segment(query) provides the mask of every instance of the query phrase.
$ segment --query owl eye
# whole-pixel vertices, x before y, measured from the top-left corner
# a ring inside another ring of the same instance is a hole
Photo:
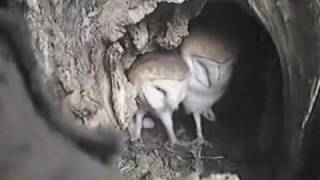
[[[163,89],[158,86],[154,86],[155,89],[160,92],[165,96],[167,96],[167,92]]]
[[[199,82],[202,85],[206,87],[210,87],[211,86],[210,77],[210,73],[208,69],[206,64],[201,61],[193,61],[194,71],[195,71],[194,76],[194,77],[198,83]]]

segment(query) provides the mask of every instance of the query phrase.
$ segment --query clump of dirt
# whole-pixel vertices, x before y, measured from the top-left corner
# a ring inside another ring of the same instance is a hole
[[[174,152],[169,152],[168,150],[160,149],[149,150],[141,147],[134,146],[129,149],[124,156],[122,161],[119,162],[120,169],[123,173],[130,177],[130,179],[136,180],[140,179],[147,180],[152,180],[157,178],[166,179],[172,179],[180,177],[185,175],[192,170],[194,158],[190,157],[187,152],[182,153]]]
[[[166,144],[162,137],[158,136],[154,136],[150,133],[146,132],[143,137],[143,142],[129,143],[128,148],[124,152],[121,160],[119,163],[119,167],[122,173],[129,177],[133,180],[152,180],[157,178],[166,179],[175,179],[187,175],[191,172],[196,170],[196,162],[197,160],[191,151],[187,149],[182,147],[178,147],[172,148],[166,145]]]
[[[216,155],[218,154],[216,146],[222,146],[218,144],[214,144],[214,148],[205,146],[201,146],[191,145],[187,147],[176,146],[172,147],[168,146],[164,129],[160,126],[156,126],[156,128],[149,130],[144,130],[142,136],[142,142],[129,143],[123,154],[121,159],[118,164],[118,166],[124,175],[133,180],[152,180],[159,179],[163,180],[186,179],[192,174],[202,174],[209,177],[211,173],[216,173],[224,171],[230,172],[230,170],[235,169],[236,165],[222,156]],[[182,127],[178,127],[175,132],[176,132],[179,139],[186,141],[190,141],[193,139],[188,134],[186,129]],[[193,178],[192,178],[189,180],[198,180]],[[204,162],[207,167],[204,167]],[[206,156],[207,154],[211,156]],[[206,152],[210,152],[210,154]]]

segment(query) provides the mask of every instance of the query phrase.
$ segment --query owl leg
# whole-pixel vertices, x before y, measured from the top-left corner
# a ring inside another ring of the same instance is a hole
[[[146,113],[145,111],[139,110],[137,114],[136,113],[135,122],[133,122],[129,125],[128,130],[129,134],[131,138],[131,141],[135,141],[140,139],[141,138],[141,134],[142,124],[143,118]]]
[[[212,144],[206,140],[204,139],[202,131],[201,118],[200,114],[198,113],[193,113],[193,116],[196,126],[197,139],[194,140],[193,143],[199,145],[205,145],[211,147],[212,147]]]

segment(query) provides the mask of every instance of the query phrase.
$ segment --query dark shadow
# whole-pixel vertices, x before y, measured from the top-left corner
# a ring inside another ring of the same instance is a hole
[[[202,121],[206,138],[214,144],[214,149],[207,149],[204,156],[217,156],[222,155],[226,158],[223,160],[205,160],[205,167],[209,170],[235,172],[239,173],[244,180],[251,179],[274,179],[273,175],[276,171],[276,160],[278,159],[280,142],[282,136],[281,131],[283,124],[283,120],[282,83],[280,61],[275,47],[268,33],[261,23],[257,22],[256,18],[249,15],[235,3],[217,3],[208,3],[205,7],[200,16],[191,21],[191,27],[193,23],[209,23],[213,21],[225,24],[225,27],[230,28],[240,33],[238,37],[241,44],[241,52],[237,63],[234,70],[233,77],[227,91],[220,101],[213,107],[217,117],[217,122]],[[190,117],[181,117],[186,125],[189,132],[195,134],[195,127],[194,123]]]

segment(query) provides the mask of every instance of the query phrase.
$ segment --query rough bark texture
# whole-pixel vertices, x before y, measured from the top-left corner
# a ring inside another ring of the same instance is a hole
[[[319,39],[320,35],[319,28],[319,1],[295,1],[281,0],[267,1],[249,0],[249,3],[270,33],[275,43],[280,56],[282,67],[285,107],[284,140],[284,152],[286,152],[286,159],[287,167],[286,172],[283,172],[283,179],[303,179],[307,177],[296,176],[297,174],[292,172],[297,172],[301,167],[303,159],[301,155],[303,147],[302,146],[307,127],[310,120],[310,115],[315,107],[320,108],[315,103],[314,99],[318,96],[319,89],[316,88],[319,80],[319,72],[320,68],[319,59]]]
[[[62,1],[30,0],[28,3],[29,9],[26,14],[33,30],[34,43],[37,50],[40,63],[44,70],[44,79],[56,84],[58,94],[66,106],[66,110],[86,124],[94,126],[111,123],[117,127],[126,128],[136,110],[136,106],[134,101],[135,93],[128,82],[124,72],[129,66],[138,54],[157,48],[164,48],[171,49],[176,47],[180,44],[182,37],[187,35],[188,20],[197,13],[199,13],[203,3],[200,1],[196,3],[192,2],[178,6],[183,0],[164,0],[130,1],[126,0],[108,1],[99,0],[89,1]]]

